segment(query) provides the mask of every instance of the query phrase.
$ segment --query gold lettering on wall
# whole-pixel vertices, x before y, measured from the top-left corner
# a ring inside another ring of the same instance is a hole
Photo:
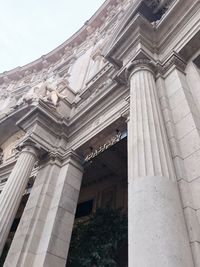
[[[106,150],[107,149],[115,144],[121,140],[122,135],[123,134],[119,133],[113,137],[105,143],[99,147],[100,148],[94,150],[93,152],[89,154],[85,157],[85,161],[90,161],[90,160]]]

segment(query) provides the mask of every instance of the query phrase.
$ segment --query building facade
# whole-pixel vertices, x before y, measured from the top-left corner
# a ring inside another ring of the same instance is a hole
[[[80,216],[87,215],[100,206],[110,205],[115,208],[122,208],[128,212],[128,267],[200,267],[200,0],[107,0],[86,24],[63,44],[50,53],[27,65],[4,73],[0,77],[0,255],[6,248],[6,244],[11,243],[4,265],[8,267],[21,266],[65,267],[77,205],[80,209]],[[87,210],[81,209],[86,204]]]

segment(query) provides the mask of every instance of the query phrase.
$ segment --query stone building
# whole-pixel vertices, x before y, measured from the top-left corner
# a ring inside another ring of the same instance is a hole
[[[84,26],[64,43],[48,54],[29,64],[0,74],[0,254],[5,250],[6,244],[13,238],[4,266],[65,267],[77,204],[80,211],[80,216],[88,215],[98,207],[108,204],[115,208],[120,207],[128,211],[128,267],[200,267],[200,0],[107,0]],[[87,209],[81,209],[86,204]]]

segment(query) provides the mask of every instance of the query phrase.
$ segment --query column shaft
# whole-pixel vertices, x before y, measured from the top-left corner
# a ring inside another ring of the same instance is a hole
[[[153,267],[157,266],[168,267],[182,267],[193,266],[193,263],[180,199],[175,178],[173,166],[159,104],[158,101],[155,82],[153,72],[148,65],[139,63],[141,65],[136,65],[130,76],[130,119],[128,125],[128,157],[129,173],[128,182],[129,186],[128,190],[129,212],[129,266],[139,267],[144,266]]]
[[[74,152],[70,152],[64,163],[53,157],[48,160],[39,170],[30,195],[11,246],[4,264],[4,267],[18,267],[16,266],[24,267],[28,266],[37,267],[65,267],[70,241],[79,194],[82,178],[83,169],[80,163],[80,159]]]
[[[36,150],[28,145],[22,150],[16,163],[0,196],[0,256],[4,246],[16,213],[20,203],[21,199],[29,178],[35,162],[37,157]]]

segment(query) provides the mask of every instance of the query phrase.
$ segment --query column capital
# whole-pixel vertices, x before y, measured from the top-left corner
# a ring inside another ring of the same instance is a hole
[[[39,152],[38,147],[37,149],[34,145],[27,143],[26,142],[22,148],[21,147],[21,152],[23,152],[30,153],[34,155],[36,159],[39,157]]]
[[[16,149],[17,150],[21,153],[23,153],[24,152],[33,154],[35,157],[35,158],[39,160],[42,156],[43,155],[47,152],[42,148],[35,142],[31,140],[27,139],[26,140],[22,140],[21,142],[17,144]]]
[[[154,75],[155,73],[156,67],[154,63],[149,59],[145,58],[146,59],[134,59],[127,68],[126,70],[126,74],[125,74],[128,81],[134,73],[138,71],[144,70],[148,70],[149,71]]]

